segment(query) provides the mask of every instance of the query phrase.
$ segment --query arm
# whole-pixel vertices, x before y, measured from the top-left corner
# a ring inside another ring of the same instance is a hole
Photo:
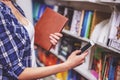
[[[25,69],[20,75],[18,79],[23,80],[36,79],[37,79],[51,75],[56,73],[66,71],[68,69],[66,65],[64,64],[66,63],[61,63],[61,64],[50,66],[44,67],[30,68],[25,68]]]
[[[80,50],[77,50],[73,52],[72,53],[64,63],[59,64],[51,66],[44,67],[32,68],[25,68],[25,70],[19,75],[18,79],[23,80],[24,80],[28,79],[26,80],[31,79],[36,79],[44,77],[50,75],[60,72],[66,71],[75,67],[83,63],[85,58],[88,53],[87,52],[83,54],[79,55],[76,55],[80,53]]]

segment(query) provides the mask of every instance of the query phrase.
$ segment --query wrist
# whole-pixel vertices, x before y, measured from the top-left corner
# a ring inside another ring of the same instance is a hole
[[[68,62],[66,62],[62,63],[62,64],[64,68],[64,71],[67,71],[71,69],[71,68]]]

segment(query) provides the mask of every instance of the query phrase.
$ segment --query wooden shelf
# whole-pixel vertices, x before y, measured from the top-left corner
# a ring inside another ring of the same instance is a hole
[[[69,35],[72,37],[73,37],[80,40],[84,42],[89,42],[91,40],[84,38],[83,38],[79,36],[75,35],[71,33],[70,32],[70,31],[63,29],[62,33]]]
[[[98,2],[109,4],[120,4],[120,0],[101,0]]]
[[[110,47],[102,43],[100,43],[96,42],[96,44],[95,42],[96,46],[103,48],[105,51],[112,52],[120,54],[120,51]],[[76,35],[70,33],[70,31],[64,30],[62,32],[73,37],[78,39],[82,41],[83,42],[89,42],[91,40],[84,38],[80,37]]]
[[[60,5],[65,6],[72,7],[79,10],[84,10],[82,9],[87,10],[96,10],[104,12],[112,12],[112,8],[108,5],[103,3],[93,1],[87,0],[56,0],[58,3],[55,5]],[[103,9],[104,9],[104,10],[103,11]]]
[[[96,1],[84,0],[46,0],[44,1],[49,1],[45,3],[52,5],[57,5],[69,7],[72,7],[74,9],[81,10],[85,9],[83,10],[96,10],[104,12],[109,12],[110,14],[113,10],[114,5],[117,9],[120,9],[120,0],[113,1],[109,1],[103,0],[95,2]],[[83,64],[73,69],[89,80],[97,80],[87,68],[84,67],[87,65]],[[120,54],[120,51],[117,50],[107,46],[108,45],[106,45],[96,42],[95,45],[96,46],[100,47],[104,49],[106,51],[115,53]],[[84,38],[83,38],[79,36],[75,35],[71,33],[70,32],[70,31],[63,29],[62,33],[67,34],[65,35],[70,35],[70,36],[80,40],[80,41],[84,42],[88,42],[91,40]],[[63,61],[66,61],[66,59],[62,56],[57,53],[57,52],[52,49],[49,51],[54,54],[56,56]],[[50,2],[51,1],[53,2]]]
[[[82,66],[79,66],[73,69],[75,70],[81,74],[83,76],[89,80],[96,80],[98,79],[94,76],[93,75],[90,71],[90,70],[85,69],[84,66],[80,65]]]
[[[110,47],[104,44],[96,42],[96,46],[98,46],[102,48],[106,51],[109,52],[113,52],[119,54],[120,54],[120,51]]]
[[[91,80],[97,80],[92,74],[90,71],[91,70],[86,69],[85,65],[86,67],[86,64],[84,62],[83,64],[73,69],[76,71],[86,78],[86,79]],[[63,61],[67,61],[66,60],[63,56],[58,55],[58,53],[55,53],[53,49],[51,49],[50,52],[51,52],[61,60]]]

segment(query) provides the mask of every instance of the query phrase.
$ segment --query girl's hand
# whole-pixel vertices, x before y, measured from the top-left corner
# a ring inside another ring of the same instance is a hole
[[[85,53],[80,54],[80,50],[76,50],[74,51],[73,51],[66,61],[65,64],[68,65],[68,69],[71,69],[83,63],[84,63],[85,59],[86,55],[87,57],[88,52],[83,52]]]
[[[50,34],[49,39],[50,37],[50,42],[55,46],[63,35],[60,33],[53,33],[55,34]]]

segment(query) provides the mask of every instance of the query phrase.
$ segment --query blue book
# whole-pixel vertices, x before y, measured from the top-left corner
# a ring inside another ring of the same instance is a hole
[[[41,4],[39,8],[38,16],[38,20],[40,18],[45,10],[46,6],[45,4]]]
[[[73,70],[69,70],[68,75],[68,76],[67,80],[73,80]]]
[[[93,15],[93,11],[88,11],[88,15],[86,27],[85,32],[85,38],[89,38],[90,31],[92,19]]]
[[[108,80],[114,80],[115,76],[116,63],[116,58],[113,58],[113,56],[110,60],[110,67],[108,76]]]
[[[51,8],[52,9],[55,7],[51,5],[41,4],[39,8],[38,17],[38,19],[41,17],[47,7]]]
[[[80,35],[81,37],[85,37],[85,32],[87,25],[88,15],[89,11],[85,11],[84,17],[82,25],[81,34]]]
[[[33,17],[34,21],[38,20],[38,14],[40,6],[40,3],[34,2],[32,8],[33,6]]]
[[[77,75],[76,71],[73,71],[73,80],[78,80],[77,77]]]

